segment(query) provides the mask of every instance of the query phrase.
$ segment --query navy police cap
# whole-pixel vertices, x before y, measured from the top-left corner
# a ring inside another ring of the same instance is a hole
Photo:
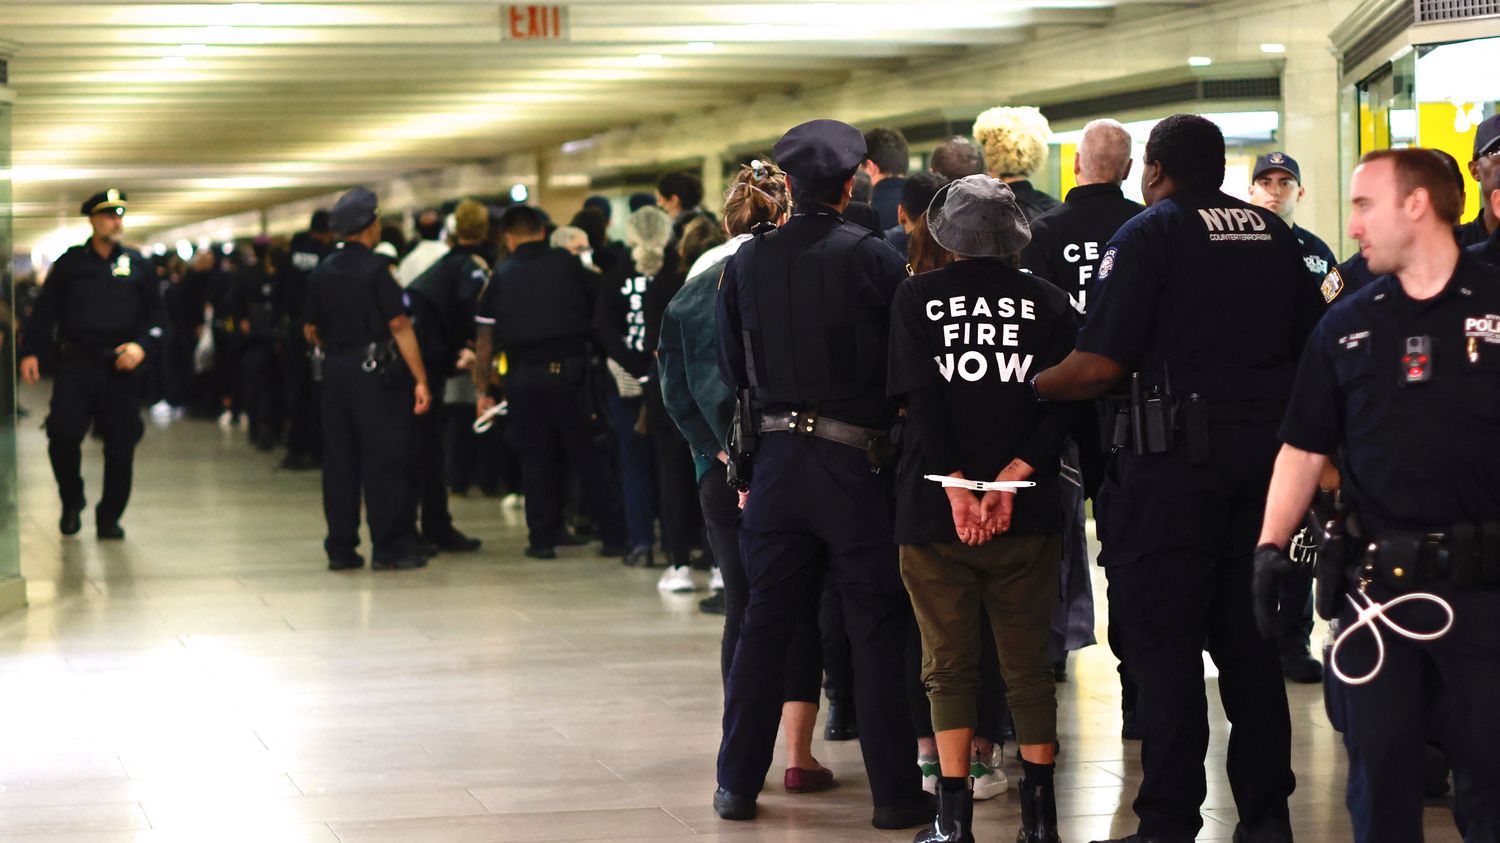
[[[1288,173],[1301,184],[1300,168],[1295,159],[1281,151],[1276,151],[1257,157],[1252,177],[1252,182],[1259,179],[1263,174],[1276,170],[1281,170]]]
[[[862,133],[851,125],[831,119],[820,119],[798,125],[787,132],[775,145],[773,152],[776,164],[791,177],[813,180],[847,179],[867,157],[867,147]]]
[[[330,210],[330,226],[337,232],[344,235],[354,234],[367,228],[375,221],[378,211],[378,200],[376,194],[364,187],[355,187],[340,197]]]
[[[1500,114],[1492,116],[1480,123],[1476,130],[1474,145],[1473,158],[1477,159],[1486,155],[1500,151]]]
[[[84,202],[81,208],[81,213],[86,216],[94,214],[113,210],[116,214],[123,216],[128,206],[126,192],[111,188],[93,195]]]

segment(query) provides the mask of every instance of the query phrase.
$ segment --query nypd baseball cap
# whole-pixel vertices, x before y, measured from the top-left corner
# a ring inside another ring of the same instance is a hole
[[[338,234],[349,235],[362,231],[367,228],[376,220],[378,213],[378,200],[375,193],[363,187],[356,187],[342,195],[333,206],[330,212],[330,225]]]
[[[1253,169],[1252,182],[1258,180],[1266,173],[1277,170],[1286,171],[1301,184],[1300,168],[1295,159],[1281,151],[1275,151],[1257,158]]]
[[[1474,145],[1473,158],[1477,159],[1485,155],[1500,151],[1500,114],[1492,116],[1480,123],[1476,130]]]
[[[128,206],[126,193],[117,189],[112,188],[93,195],[84,202],[81,207],[81,215],[88,216],[98,213],[113,211],[119,216],[123,216]]]

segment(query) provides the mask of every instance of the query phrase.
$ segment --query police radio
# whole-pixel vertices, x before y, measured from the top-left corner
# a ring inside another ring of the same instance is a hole
[[[1427,336],[1406,337],[1405,344],[1405,353],[1402,359],[1403,375],[1403,383],[1408,385],[1426,382],[1432,378],[1431,363],[1432,339]]]

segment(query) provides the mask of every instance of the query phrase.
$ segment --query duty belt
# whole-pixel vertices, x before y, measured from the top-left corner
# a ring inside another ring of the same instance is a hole
[[[867,452],[872,445],[885,439],[886,434],[880,430],[862,427],[833,419],[818,416],[815,412],[803,411],[793,411],[782,414],[761,414],[759,433],[764,434],[781,432],[808,435],[856,448]]]

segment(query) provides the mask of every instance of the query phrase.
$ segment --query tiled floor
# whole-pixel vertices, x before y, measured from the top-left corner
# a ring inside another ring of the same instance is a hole
[[[279,472],[246,445],[244,434],[197,421],[150,429],[138,455],[136,494],[125,522],[129,541],[102,545],[90,533],[61,541],[56,531],[57,505],[39,425],[44,396],[29,391],[20,449],[23,555],[32,606],[0,620],[0,841],[66,843],[253,841],[257,843],[355,843],[542,840],[905,841],[913,832],[880,833],[870,827],[868,795],[855,744],[816,745],[818,756],[839,774],[843,787],[826,795],[790,796],[772,783],[755,824],[722,823],[709,808],[721,702],[716,659],[720,620],[696,613],[697,596],[661,597],[654,576],[574,549],[553,562],[526,561],[518,517],[481,498],[454,501],[459,524],[487,543],[480,555],[440,558],[421,572],[329,574],[324,568],[317,474]],[[1136,745],[1120,743],[1113,660],[1102,645],[1075,657],[1072,681],[1060,687],[1064,749],[1059,772],[1062,825],[1068,843],[1134,828],[1129,804],[1138,774]],[[1293,802],[1299,842],[1347,840],[1342,751],[1324,717],[1318,688],[1291,688],[1299,786]],[[1235,814],[1222,771],[1226,725],[1216,719],[1203,839],[1229,839]],[[979,840],[1012,840],[1019,820],[1014,792],[978,808]],[[1432,805],[1429,840],[1457,840],[1444,805]],[[98,447],[90,445],[85,469],[91,491],[98,489]]]

